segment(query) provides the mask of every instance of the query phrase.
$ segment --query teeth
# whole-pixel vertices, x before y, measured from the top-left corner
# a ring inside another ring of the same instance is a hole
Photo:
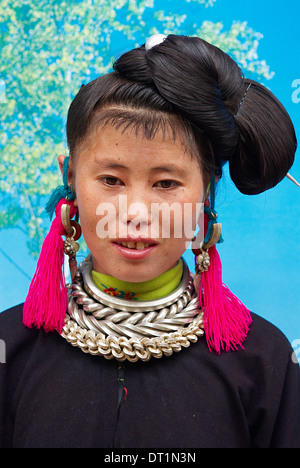
[[[122,242],[121,245],[123,245],[125,247],[132,249],[142,250],[143,249],[149,247],[150,244],[148,243],[138,242],[136,243],[131,241],[129,242]]]
[[[141,250],[149,246],[149,244],[145,244],[142,242],[137,242],[136,245],[136,249]]]

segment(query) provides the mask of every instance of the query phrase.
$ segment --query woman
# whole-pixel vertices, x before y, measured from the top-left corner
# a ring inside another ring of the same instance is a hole
[[[58,156],[65,184],[54,192],[46,209],[55,217],[44,243],[36,271],[25,304],[0,315],[1,338],[5,340],[7,353],[6,366],[1,366],[0,439],[3,447],[145,447],[149,448],[234,447],[300,447],[300,395],[299,366],[293,362],[291,346],[278,329],[246,308],[222,283],[221,266],[215,244],[222,241],[215,205],[215,183],[221,178],[223,165],[228,162],[233,182],[243,194],[258,194],[278,184],[293,164],[296,147],[294,128],[286,111],[269,90],[254,81],[244,79],[237,64],[219,49],[198,38],[158,35],[148,39],[145,45],[121,56],[114,65],[114,71],[83,86],[70,106],[66,125],[70,157]],[[91,254],[77,270],[75,259],[81,230]],[[192,239],[196,261],[196,272],[193,278],[181,257]],[[66,287],[62,273],[63,251],[69,255],[72,282],[66,306]],[[198,211],[204,203],[204,228]],[[199,235],[192,237],[198,223],[200,228]]]

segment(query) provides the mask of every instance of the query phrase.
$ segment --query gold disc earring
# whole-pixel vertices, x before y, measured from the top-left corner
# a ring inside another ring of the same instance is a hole
[[[74,221],[70,219],[70,205],[64,203],[61,207],[61,220],[63,225],[66,232],[66,237],[64,243],[64,250],[65,254],[69,256],[69,263],[71,278],[73,280],[75,276],[77,270],[77,266],[76,255],[80,247],[77,241],[81,235],[81,228],[78,222],[78,213]]]
[[[202,240],[199,249],[193,249],[193,252],[197,258],[197,266],[196,273],[200,274],[208,270],[210,263],[209,249],[218,242],[221,236],[222,227],[222,223],[214,223],[212,227],[211,235],[208,241],[204,243]]]

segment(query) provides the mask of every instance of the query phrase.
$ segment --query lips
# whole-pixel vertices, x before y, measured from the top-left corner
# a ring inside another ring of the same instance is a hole
[[[142,259],[146,257],[151,254],[158,244],[151,239],[137,239],[133,240],[123,239],[119,239],[114,241],[113,240],[113,245],[117,250],[120,255],[128,259],[135,260]]]
[[[133,249],[142,250],[145,248],[149,247],[150,244],[148,243],[140,242],[142,241],[136,242],[131,241],[127,242],[121,242],[118,244],[128,248]]]

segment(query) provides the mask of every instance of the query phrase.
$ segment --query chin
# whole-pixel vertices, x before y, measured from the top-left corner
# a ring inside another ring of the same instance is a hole
[[[142,282],[147,281],[159,275],[160,273],[153,275],[153,268],[146,267],[145,265],[139,267],[136,263],[134,264],[125,264],[119,261],[117,262],[112,262],[108,265],[106,265],[95,257],[93,257],[93,269],[100,273],[110,276],[114,277],[122,281],[131,282]]]
[[[123,281],[135,283],[139,283],[143,282],[148,281],[160,275],[160,273],[154,274],[154,276],[152,270],[150,275],[148,268],[145,272],[138,271],[137,267],[135,267],[131,266],[128,272],[122,271],[115,272],[112,276],[114,276],[118,279]]]

